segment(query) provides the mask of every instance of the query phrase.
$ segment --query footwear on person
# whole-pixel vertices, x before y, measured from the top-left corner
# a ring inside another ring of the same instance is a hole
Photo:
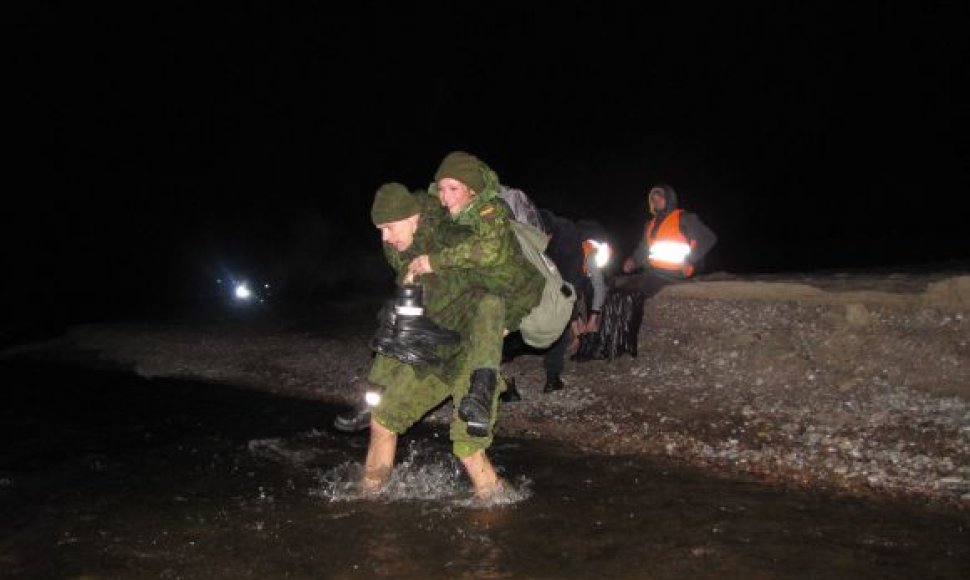
[[[355,409],[338,415],[334,420],[333,426],[336,430],[346,433],[355,433],[365,431],[370,428],[371,410],[368,406],[368,408]]]
[[[559,375],[556,374],[547,376],[546,382],[543,388],[543,393],[549,393],[561,390],[564,388],[565,384],[561,379]]]
[[[493,369],[475,369],[471,375],[469,392],[460,401],[458,409],[458,415],[467,425],[467,432],[470,436],[477,437],[487,436],[491,417],[491,403],[497,383],[497,372]]]

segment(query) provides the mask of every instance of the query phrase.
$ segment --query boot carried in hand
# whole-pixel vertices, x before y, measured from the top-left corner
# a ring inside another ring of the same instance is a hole
[[[396,300],[382,309],[379,315],[379,327],[371,345],[376,352],[412,365],[427,365],[442,362],[436,352],[437,347],[457,344],[460,340],[460,333],[439,326],[424,314],[423,297],[422,288],[418,285],[406,284],[399,288]]]
[[[395,332],[395,327],[397,316],[395,312],[395,305],[393,301],[389,301],[378,313],[378,328],[371,342],[371,349],[384,356],[398,360],[406,364],[413,365],[437,364],[440,360],[436,354],[434,346],[415,340],[405,343],[399,340]]]
[[[394,326],[395,338],[400,341],[411,342],[425,342],[437,345],[450,345],[457,344],[460,339],[459,333],[439,326],[424,314],[423,297],[422,287],[415,284],[404,284],[398,291],[398,296],[394,308],[395,315]]]

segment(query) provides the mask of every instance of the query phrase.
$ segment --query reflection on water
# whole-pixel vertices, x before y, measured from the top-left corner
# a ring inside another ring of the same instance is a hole
[[[5,444],[0,459],[0,578],[677,578],[965,578],[970,567],[969,517],[965,512],[940,513],[906,503],[879,503],[784,491],[744,481],[727,480],[634,457],[585,456],[552,443],[499,439],[491,454],[511,486],[509,502],[485,508],[471,500],[465,473],[451,456],[446,430],[422,428],[401,439],[399,466],[386,491],[374,500],[360,499],[356,486],[367,438],[326,432],[337,408],[216,385],[141,380],[126,374],[8,364],[0,366],[0,426]]]

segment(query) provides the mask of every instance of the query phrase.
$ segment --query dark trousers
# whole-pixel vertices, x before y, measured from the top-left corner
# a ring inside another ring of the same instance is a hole
[[[666,285],[683,281],[682,277],[656,270],[647,270],[636,274],[616,276],[613,280],[602,311],[600,330],[594,334],[583,335],[579,350],[575,356],[576,360],[606,359],[611,360],[624,354],[636,357],[638,350],[638,335],[643,316],[644,302],[655,295]]]
[[[621,293],[640,293],[646,298],[650,298],[660,291],[664,286],[684,281],[684,277],[679,277],[673,274],[668,274],[658,270],[646,270],[638,273],[627,275],[621,275],[614,277],[611,281],[611,290]]]
[[[546,380],[553,376],[561,375],[564,370],[568,346],[572,336],[571,324],[567,326],[563,333],[555,343],[546,349],[537,349],[526,344],[519,333],[513,333],[507,336],[503,344],[503,361],[509,361],[521,355],[542,355]]]
[[[572,337],[572,329],[570,323],[566,328],[560,337],[546,352],[543,358],[543,366],[547,381],[550,377],[562,375],[564,369],[568,345]]]

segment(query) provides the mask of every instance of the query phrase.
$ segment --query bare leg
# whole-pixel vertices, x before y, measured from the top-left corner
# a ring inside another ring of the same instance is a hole
[[[483,499],[490,497],[501,488],[501,481],[486,455],[484,451],[478,451],[461,459],[461,460],[472,482],[474,490],[476,496]]]
[[[600,324],[601,318],[601,313],[596,312],[589,315],[584,331],[588,333],[594,333],[599,331]]]
[[[584,326],[582,320],[575,320],[570,323],[570,336],[567,343],[566,352],[570,354],[574,354],[578,351],[580,344],[580,337],[584,332]]]
[[[386,482],[391,473],[396,452],[397,434],[385,428],[372,418],[370,430],[370,439],[361,486],[364,493],[374,493]]]

